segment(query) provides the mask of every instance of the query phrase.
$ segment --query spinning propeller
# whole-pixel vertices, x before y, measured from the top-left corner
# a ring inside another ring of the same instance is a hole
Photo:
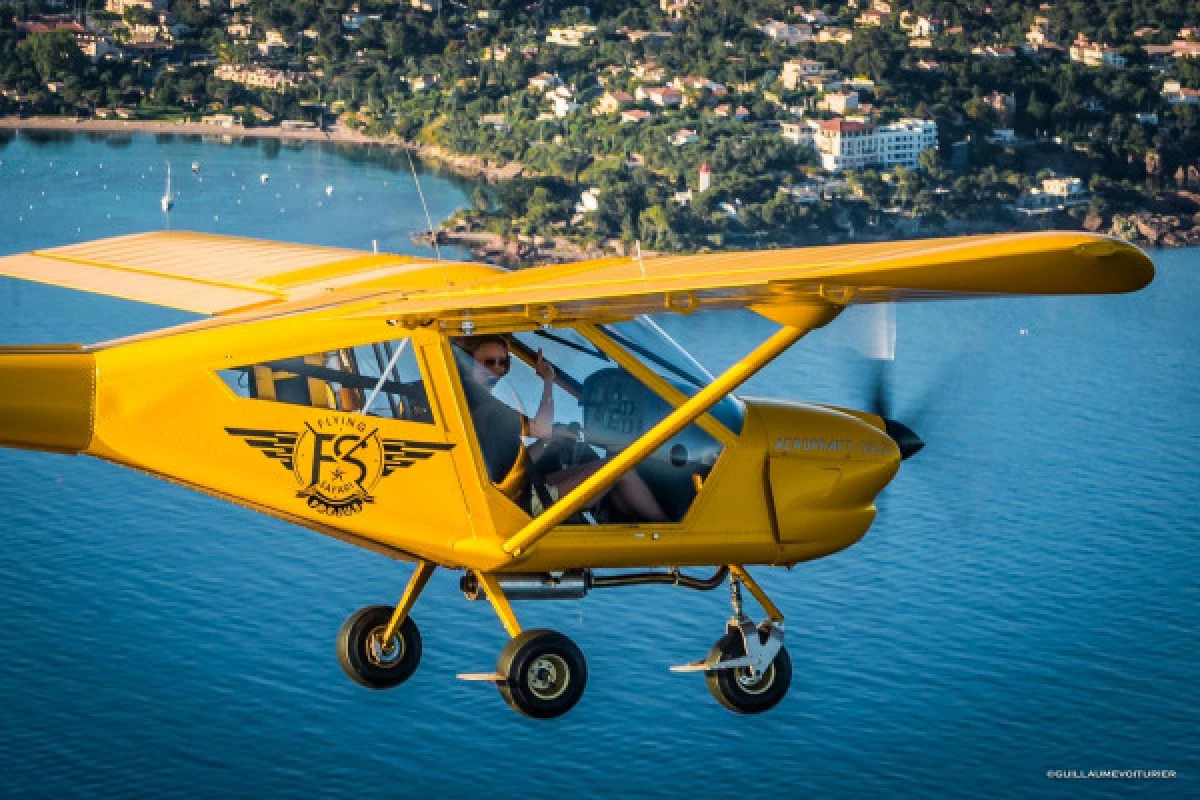
[[[869,411],[883,419],[887,433],[896,443],[900,451],[902,460],[907,459],[921,450],[925,443],[910,427],[894,419],[895,411],[892,365],[895,358],[895,327],[894,306],[889,303],[875,305],[870,310],[875,316],[874,339],[869,356],[874,365],[870,376]]]

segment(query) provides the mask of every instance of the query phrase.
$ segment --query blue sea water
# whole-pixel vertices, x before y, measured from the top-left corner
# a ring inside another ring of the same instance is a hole
[[[754,571],[785,614],[795,675],[790,696],[767,716],[736,717],[713,703],[699,676],[671,674],[666,667],[704,656],[728,614],[727,595],[658,587],[594,593],[580,602],[518,605],[524,625],[559,628],[578,642],[589,659],[590,683],[581,704],[565,718],[542,723],[518,717],[489,686],[455,681],[457,671],[490,671],[506,636],[488,606],[463,600],[454,574],[437,572],[414,612],[426,643],[423,664],[409,684],[374,694],[346,680],[333,655],[333,637],[345,616],[364,605],[396,600],[410,567],[163,482],[87,458],[0,450],[0,794],[7,796],[187,797],[638,796],[1197,796],[1200,792],[1200,506],[1199,251],[1156,252],[1157,281],[1136,296],[913,304],[898,308],[895,377],[899,412],[929,443],[885,491],[880,518],[862,543],[833,557],[785,570]],[[164,162],[173,162],[177,203],[173,227],[345,246],[420,253],[407,237],[425,224],[406,163],[361,158],[313,146],[229,145],[182,138],[20,137],[0,139],[0,254],[160,227]],[[179,312],[0,278],[0,344],[103,340],[191,319]],[[857,310],[809,337],[751,382],[745,392],[862,406],[866,402]],[[739,313],[663,321],[709,368],[724,368],[773,328],[761,318]],[[468,185],[428,173],[422,181],[435,220],[466,203]],[[1176,770],[1173,781],[1051,780],[1047,770]]]

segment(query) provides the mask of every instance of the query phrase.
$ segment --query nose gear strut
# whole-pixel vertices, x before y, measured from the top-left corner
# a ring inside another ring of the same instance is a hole
[[[704,672],[709,690],[721,704],[739,713],[757,713],[773,707],[785,696],[791,680],[791,661],[784,645],[783,615],[741,566],[730,566],[730,592],[733,617],[726,623],[726,633],[714,646],[706,658],[688,664],[670,667],[673,672]],[[741,588],[743,583],[769,615],[759,626],[744,613]]]

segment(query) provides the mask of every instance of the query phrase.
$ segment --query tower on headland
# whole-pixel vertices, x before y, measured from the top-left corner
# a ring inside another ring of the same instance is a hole
[[[699,174],[698,191],[703,192],[709,190],[711,187],[711,173],[709,168],[707,162],[703,162],[699,170]]]

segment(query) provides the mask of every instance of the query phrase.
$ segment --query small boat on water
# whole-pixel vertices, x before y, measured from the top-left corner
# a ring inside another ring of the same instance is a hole
[[[264,184],[268,183],[269,179],[269,174],[264,172],[260,174],[260,183]]]
[[[334,187],[331,185],[327,185],[325,188],[325,192],[327,196],[331,196],[334,192]]]
[[[167,167],[166,190],[161,199],[161,205],[163,213],[167,213],[172,210],[174,203],[171,185],[171,167],[169,161]]]
[[[191,168],[193,173],[198,173],[200,169],[200,165],[198,161],[192,161]]]

